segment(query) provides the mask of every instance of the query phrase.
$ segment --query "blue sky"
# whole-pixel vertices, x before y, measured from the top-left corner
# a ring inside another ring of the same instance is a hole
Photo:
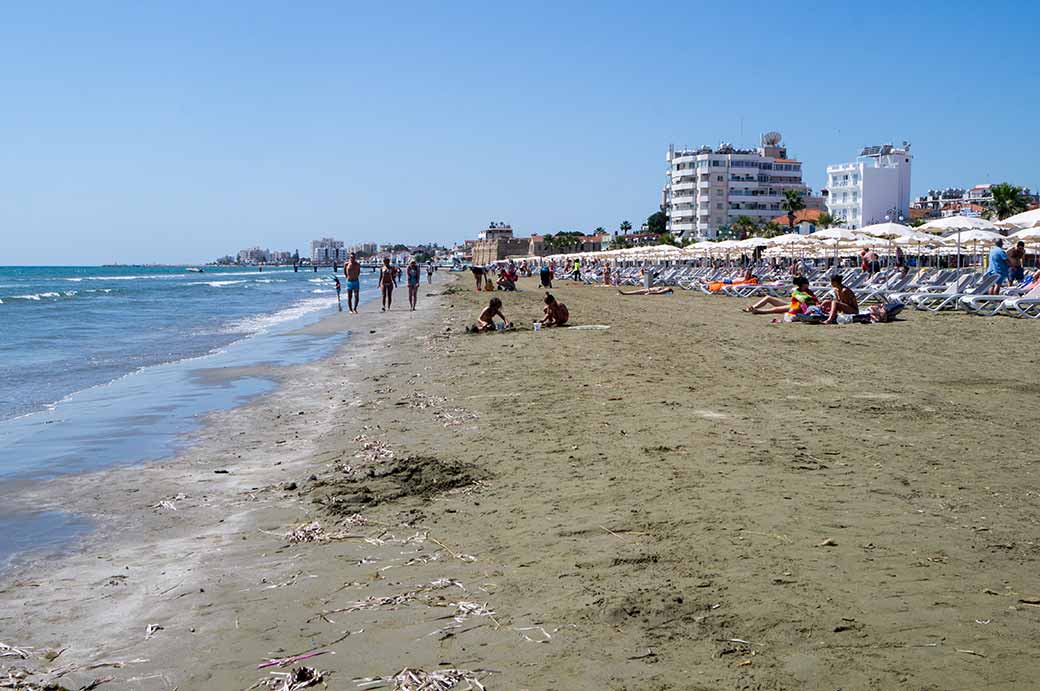
[[[1007,2],[731,3],[394,3],[305,2],[126,3],[92,2],[6,5],[0,40],[0,264],[202,261],[252,244],[303,251],[311,238],[330,235],[349,241],[451,242],[472,236],[490,220],[508,220],[522,233],[640,224],[658,205],[668,143],[754,145],[762,131],[780,130],[814,190],[823,185],[825,164],[849,159],[865,144],[912,141],[914,154],[913,190],[1005,180],[1037,189],[1040,148],[1034,131],[1040,110],[1036,36],[1040,4]]]

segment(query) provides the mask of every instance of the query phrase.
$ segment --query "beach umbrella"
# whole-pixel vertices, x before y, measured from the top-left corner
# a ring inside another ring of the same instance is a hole
[[[911,228],[905,225],[891,222],[886,222],[864,226],[856,231],[863,234],[879,238],[893,240],[906,236],[915,232]]]
[[[852,245],[865,240],[873,243],[873,240],[864,236],[853,230],[842,228],[831,228],[805,236],[807,239],[815,245],[821,245],[829,248],[833,246],[834,252],[834,260],[835,266],[838,262],[838,252],[839,246],[845,246]]]
[[[1025,228],[1009,235],[1008,238],[1017,241],[1032,242],[1036,242],[1040,241],[1040,225],[1039,226]]]
[[[892,251],[888,254],[894,254],[894,241],[913,233],[912,229],[905,225],[891,222],[887,222],[869,225],[861,228],[857,231],[870,236],[889,240]]]
[[[979,229],[974,229],[963,232],[957,234],[956,242],[959,254],[961,243],[972,243],[972,255],[976,254],[977,244],[982,243],[983,245],[992,244],[998,239],[1004,238],[1001,234],[994,231]],[[951,244],[952,236],[944,239],[945,244]]]
[[[1040,207],[1014,215],[996,223],[997,227],[1008,228],[1030,228],[1040,225]]]
[[[825,241],[846,242],[853,242],[863,237],[856,231],[844,228],[829,228],[806,236],[801,236],[806,238],[810,241]]]
[[[956,232],[957,239],[958,269],[961,265],[960,252],[960,237],[962,232],[973,230],[987,230],[994,231],[998,228],[994,223],[982,218],[963,216],[952,216],[932,220],[919,227],[920,231],[936,233],[949,233]]]

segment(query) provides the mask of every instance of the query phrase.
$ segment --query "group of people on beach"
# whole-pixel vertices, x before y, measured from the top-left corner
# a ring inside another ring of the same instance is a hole
[[[381,295],[381,311],[385,312],[391,308],[394,290],[400,281],[402,271],[399,266],[391,266],[389,258],[383,258],[383,264],[379,268],[378,285]],[[355,252],[351,252],[343,270],[346,282],[348,311],[352,314],[358,314],[360,287],[360,278],[362,267]],[[412,259],[404,270],[407,284],[410,311],[416,311],[418,292],[421,280],[421,270],[416,259]],[[426,268],[428,283],[432,283],[434,268],[430,262]],[[342,289],[338,277],[334,279],[338,298]]]
[[[782,321],[787,322],[804,321],[814,323],[829,324],[858,322],[865,323],[890,322],[903,307],[902,303],[895,302],[871,306],[867,312],[861,314],[856,293],[845,285],[840,274],[833,274],[829,280],[834,293],[833,298],[821,301],[814,293],[807,278],[801,275],[793,276],[794,289],[789,300],[771,296],[767,296],[758,301],[743,308],[744,312],[751,314],[772,314],[783,315]]]
[[[513,323],[506,318],[502,310],[503,306],[501,299],[495,297],[490,299],[488,306],[483,309],[475,325],[467,326],[466,331],[470,333],[488,332],[514,328]],[[567,307],[547,291],[543,300],[543,318],[536,322],[537,328],[559,326],[566,326],[570,317]],[[501,323],[496,323],[495,317],[501,318]]]

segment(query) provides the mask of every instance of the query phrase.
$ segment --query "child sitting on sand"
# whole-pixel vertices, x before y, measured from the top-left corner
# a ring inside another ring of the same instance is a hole
[[[557,301],[551,294],[547,292],[544,299],[545,307],[543,311],[545,316],[541,321],[541,325],[549,327],[554,326],[565,326],[569,318],[569,313],[565,305]]]
[[[503,320],[505,328],[512,328],[513,324],[507,321],[502,312],[502,303],[500,299],[496,298],[492,298],[487,306],[481,313],[475,325],[466,327],[467,333],[477,333],[491,331],[495,331],[496,327],[494,317],[497,316]]]

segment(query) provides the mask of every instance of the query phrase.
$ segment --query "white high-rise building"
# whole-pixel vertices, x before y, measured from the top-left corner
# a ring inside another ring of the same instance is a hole
[[[311,261],[316,264],[337,263],[342,263],[346,260],[346,255],[343,242],[330,238],[321,238],[323,239],[311,241]]]
[[[760,148],[753,150],[741,150],[725,144],[715,149],[708,147],[690,150],[680,150],[670,147],[666,158],[669,164],[668,181],[664,188],[662,202],[667,218],[666,230],[675,236],[700,240],[716,238],[720,227],[728,225],[740,216],[748,216],[762,225],[782,212],[780,204],[787,189],[802,192],[808,207],[814,207],[808,188],[802,181],[802,166],[800,162],[789,158],[780,133],[772,132],[763,135]]]
[[[904,142],[901,148],[889,144],[865,147],[854,162],[827,166],[828,211],[833,217],[843,219],[846,227],[853,229],[887,221],[898,222],[909,219],[911,166],[912,160],[909,144]]]

